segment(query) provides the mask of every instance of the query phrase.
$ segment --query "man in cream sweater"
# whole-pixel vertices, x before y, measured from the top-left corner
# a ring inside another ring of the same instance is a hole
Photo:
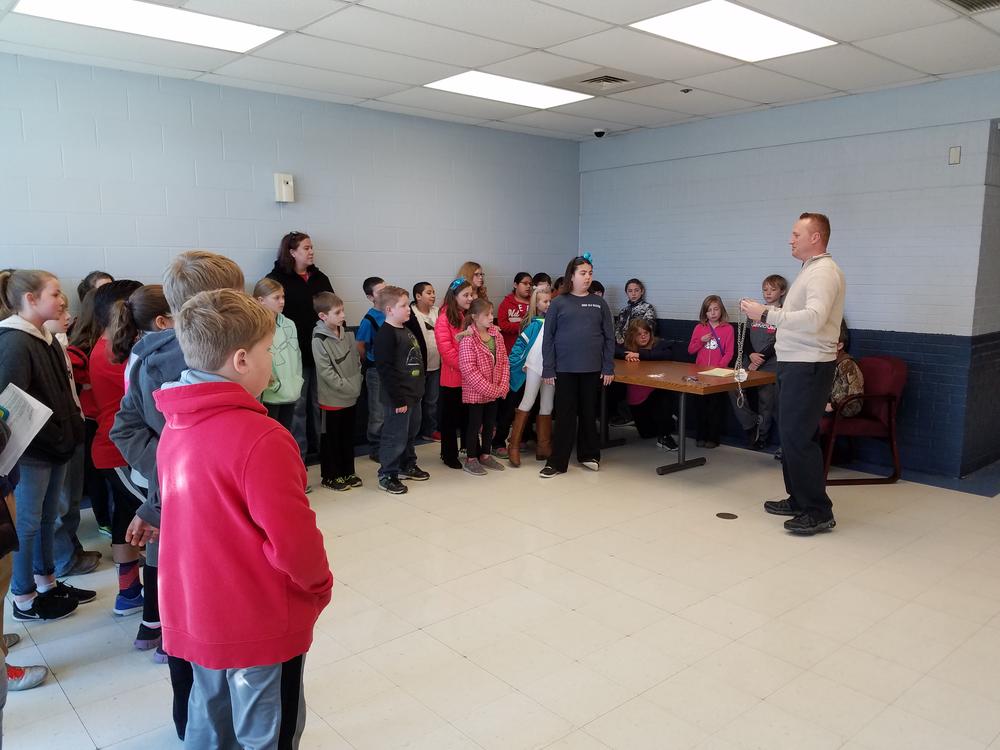
[[[789,242],[794,257],[802,262],[802,270],[787,292],[782,308],[768,307],[752,300],[741,300],[741,309],[752,320],[762,320],[776,327],[776,351],[778,362],[779,406],[779,432],[784,457],[782,463],[787,499],[765,502],[764,507],[769,514],[793,516],[783,526],[792,533],[807,535],[832,529],[835,525],[831,501],[826,492],[822,453],[818,438],[819,423],[830,394],[836,366],[837,345],[843,313],[846,288],[843,274],[827,251],[830,234],[830,220],[823,214],[803,213],[793,227]]]

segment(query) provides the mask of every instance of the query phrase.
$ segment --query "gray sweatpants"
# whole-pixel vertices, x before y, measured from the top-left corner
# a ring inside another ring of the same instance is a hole
[[[304,654],[283,663],[246,668],[214,670],[192,663],[194,682],[188,705],[188,720],[184,741],[185,747],[201,750],[208,748],[223,750],[293,750],[298,747],[305,723],[306,713],[302,683],[304,660]]]

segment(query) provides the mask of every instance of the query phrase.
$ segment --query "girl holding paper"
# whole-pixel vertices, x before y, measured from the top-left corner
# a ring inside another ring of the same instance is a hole
[[[703,301],[699,315],[699,323],[694,327],[688,348],[688,353],[696,355],[695,362],[704,369],[729,366],[733,359],[735,348],[735,335],[723,302],[718,295],[709,295]],[[696,443],[697,447],[714,448],[718,446],[726,405],[727,397],[725,393],[702,396],[696,401]]]

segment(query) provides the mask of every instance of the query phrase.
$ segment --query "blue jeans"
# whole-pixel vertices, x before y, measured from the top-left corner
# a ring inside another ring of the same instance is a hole
[[[422,401],[421,435],[429,437],[438,430],[438,402],[440,390],[440,369],[426,373],[424,395]]]
[[[401,469],[412,469],[416,464],[415,441],[419,433],[421,420],[421,408],[419,402],[409,406],[405,413],[396,413],[395,408],[386,397],[382,411],[383,419],[379,449],[380,466],[378,474],[380,478],[387,476],[396,477]]]
[[[374,457],[380,455],[380,439],[384,421],[379,373],[374,365],[368,366],[364,375],[367,390],[368,404],[367,439],[370,456]]]
[[[303,376],[304,382],[299,400],[295,403],[294,418],[291,432],[297,443],[301,454],[305,456],[307,452],[318,452],[320,428],[322,424],[322,417],[319,408],[317,390],[318,384],[315,366],[303,366]]]
[[[19,460],[21,479],[15,491],[16,510],[17,514],[16,527],[20,548],[14,553],[11,592],[16,596],[31,594],[36,590],[34,575],[45,576],[54,574],[54,532],[61,492],[66,476],[67,464],[55,464],[25,456]]]
[[[81,443],[77,448],[73,456],[66,465],[66,474],[60,495],[54,533],[54,557],[57,576],[68,575],[74,564],[77,552],[83,549],[77,535],[81,520],[80,505],[84,487],[84,475],[85,463],[84,458],[85,444]]]

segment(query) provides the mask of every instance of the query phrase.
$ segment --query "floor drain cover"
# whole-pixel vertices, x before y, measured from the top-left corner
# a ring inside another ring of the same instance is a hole
[[[716,514],[718,518],[726,520],[733,520],[739,518],[736,514],[725,512],[721,512]]]

